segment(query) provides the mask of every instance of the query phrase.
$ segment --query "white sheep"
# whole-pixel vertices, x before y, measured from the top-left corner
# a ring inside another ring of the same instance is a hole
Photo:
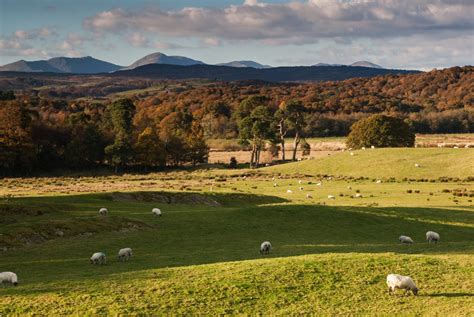
[[[415,167],[419,168],[422,166],[420,164],[416,163],[415,162]]]
[[[108,212],[108,209],[106,208],[100,208],[99,211],[99,215],[103,216],[107,216]]]
[[[352,190],[352,187],[351,186],[347,186],[348,191],[349,190]]]
[[[322,186],[322,182],[319,182],[315,185],[319,186]]]
[[[371,145],[371,149],[375,149],[375,146],[373,145]]]
[[[362,194],[358,193],[356,193],[354,197],[357,198],[362,198]]]
[[[132,254],[132,249],[130,248],[123,248],[119,250],[118,255],[118,260],[121,261],[127,261],[131,258]]]
[[[287,192],[288,193],[290,194],[294,192],[290,189],[288,189]]]
[[[273,186],[276,187],[279,185],[276,183],[274,183]]]
[[[399,241],[403,244],[412,244],[413,242],[412,238],[408,236],[402,235],[399,237]]]
[[[333,195],[328,195],[327,198],[330,199],[334,200],[335,198],[335,196]]]
[[[382,180],[377,180],[376,183],[378,184],[382,183]]]
[[[12,272],[1,272],[0,275],[0,285],[9,284],[15,286],[19,285],[18,284],[18,279],[16,274]]]
[[[152,214],[156,215],[157,216],[162,216],[162,213],[160,209],[158,208],[153,208],[152,210]]]
[[[272,177],[272,181],[275,181],[275,177]]]
[[[266,241],[262,242],[262,243],[260,247],[260,254],[269,254],[270,251],[272,247],[271,243],[269,241]]]
[[[437,243],[440,239],[440,235],[437,233],[432,231],[428,231],[427,233],[426,231],[426,240],[430,243],[432,242]]]
[[[106,264],[106,256],[104,252],[96,252],[91,256],[90,261],[91,264]]]
[[[304,189],[301,185],[299,188],[300,191],[303,191]]]
[[[360,148],[363,150],[366,150],[366,148],[364,147]]]
[[[353,156],[354,156],[354,152],[350,152],[350,155]]]
[[[306,195],[306,198],[311,199],[314,197],[310,194],[308,192]]]
[[[408,276],[404,276],[396,274],[389,274],[386,281],[389,289],[389,294],[392,295],[396,289],[404,289],[405,291],[405,295],[409,294],[409,291],[412,291],[415,296],[418,295],[418,289],[415,284],[412,278]]]

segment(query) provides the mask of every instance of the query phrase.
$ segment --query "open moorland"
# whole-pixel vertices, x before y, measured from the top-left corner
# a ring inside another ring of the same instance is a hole
[[[474,184],[474,148],[413,148],[409,149],[374,149],[340,152],[329,157],[254,169],[194,168],[155,173],[106,176],[76,176],[24,178],[5,178],[0,181],[0,242],[1,254],[0,271],[15,271],[19,277],[19,286],[0,288],[0,314],[126,314],[130,313],[271,314],[389,314],[469,316],[474,314]],[[385,279],[389,272],[412,276],[420,290],[419,296],[388,295]],[[89,258],[96,251],[106,252],[107,265],[90,265]],[[134,253],[129,262],[117,262],[117,250],[130,246]],[[429,229],[441,233],[439,244],[427,244],[425,234]],[[260,242],[270,240],[274,248],[265,256],[259,254]],[[401,245],[397,239],[402,234],[412,236],[414,245]],[[162,218],[150,213],[155,206],[163,210]],[[98,209],[108,207],[109,216],[99,216]]]

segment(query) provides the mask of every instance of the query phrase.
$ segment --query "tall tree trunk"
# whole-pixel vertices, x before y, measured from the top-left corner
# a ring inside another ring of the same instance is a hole
[[[284,161],[286,160],[285,153],[285,137],[287,132],[285,128],[284,121],[284,119],[281,119],[279,123],[280,133],[280,137],[282,149],[282,161]]]
[[[297,129],[295,135],[295,136],[293,144],[293,155],[292,160],[295,161],[296,161],[296,157],[298,146],[300,142],[300,133]]]
[[[250,166],[252,168],[254,163],[255,157],[255,144],[253,144],[252,147],[251,155]]]

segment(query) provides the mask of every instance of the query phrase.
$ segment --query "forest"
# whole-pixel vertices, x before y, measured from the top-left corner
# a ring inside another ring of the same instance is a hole
[[[474,66],[465,66],[414,74],[381,76],[340,81],[297,83],[270,83],[258,81],[223,82],[219,81],[156,81],[145,79],[118,78],[114,80],[97,77],[86,83],[80,84],[81,78],[64,76],[55,80],[57,84],[51,85],[51,79],[41,75],[36,78],[1,78],[0,93],[0,174],[23,174],[59,168],[83,169],[107,166],[119,171],[129,168],[136,168],[141,170],[206,162],[209,149],[205,140],[219,138],[238,139],[252,151],[252,164],[258,165],[261,150],[270,150],[277,158],[285,145],[284,140],[289,137],[294,139],[295,148],[306,146],[304,138],[319,136],[344,136],[348,134],[353,123],[374,113],[382,113],[402,118],[416,133],[474,133]]]

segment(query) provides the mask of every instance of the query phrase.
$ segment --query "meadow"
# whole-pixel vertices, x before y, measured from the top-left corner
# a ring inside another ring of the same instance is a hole
[[[474,149],[413,149],[371,149],[364,151],[340,152],[329,157],[267,167],[255,170],[243,169],[232,170],[213,167],[145,174],[14,178],[0,180],[0,249],[0,271],[15,271],[19,276],[20,286],[0,288],[0,314],[127,314],[131,313],[176,314],[338,314],[470,316],[474,314],[474,164]],[[419,296],[388,295],[385,279],[389,272],[412,276],[421,291]],[[89,265],[89,257],[96,251],[105,251],[109,262],[102,266]],[[131,247],[135,254],[129,262],[117,262],[117,250],[124,247]],[[442,240],[437,244],[427,244],[424,233],[429,230],[439,232]],[[270,240],[274,248],[268,256],[259,255],[260,242]],[[416,243],[410,245],[400,245],[398,235],[410,235]],[[163,216],[158,218],[150,213],[153,207],[161,208]],[[100,218],[98,209],[106,206],[111,214]],[[335,195],[335,200],[328,200],[327,195]],[[353,198],[359,192],[362,198]]]

